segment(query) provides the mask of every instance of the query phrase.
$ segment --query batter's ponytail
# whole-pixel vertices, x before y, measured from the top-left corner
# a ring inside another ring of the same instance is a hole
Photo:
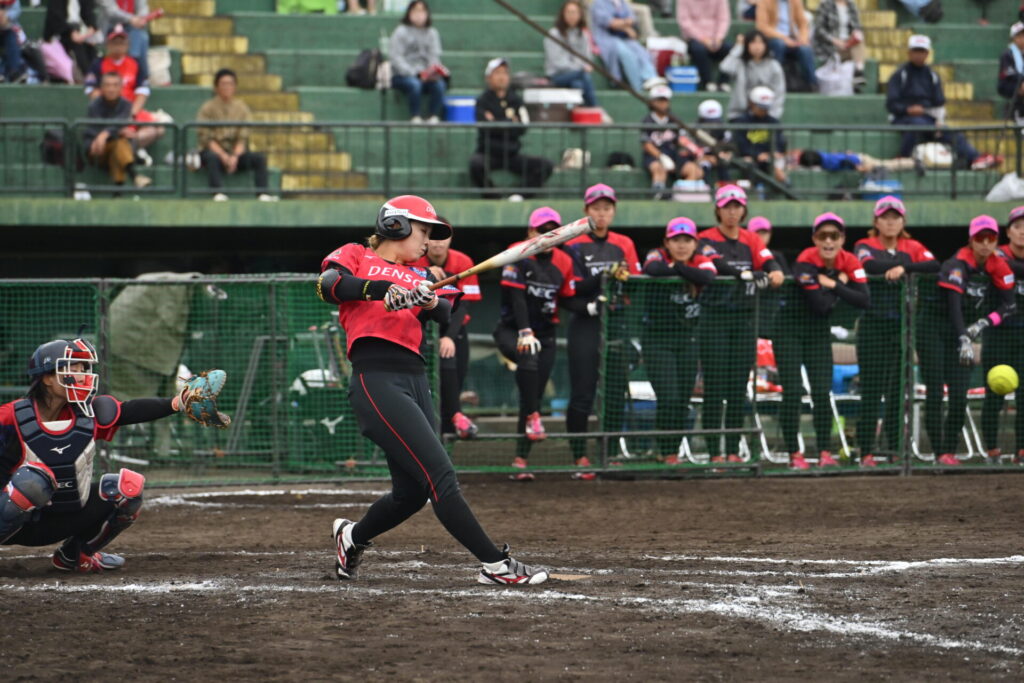
[[[384,238],[377,234],[373,234],[367,238],[367,243],[370,249],[376,250],[381,244],[384,240]]]

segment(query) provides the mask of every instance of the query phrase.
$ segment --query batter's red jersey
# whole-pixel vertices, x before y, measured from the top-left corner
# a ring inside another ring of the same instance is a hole
[[[475,265],[472,259],[464,253],[454,249],[449,249],[446,261],[441,266],[448,277],[469,269]],[[463,292],[462,301],[469,302],[480,301],[482,298],[477,275],[471,275],[457,282],[454,286]],[[427,269],[432,265],[426,255],[409,265],[416,267]]]
[[[365,337],[384,339],[408,349],[419,355],[423,335],[422,322],[418,316],[420,309],[416,307],[392,312],[385,311],[383,300],[362,301],[345,301],[339,305],[339,322],[346,332],[347,352],[351,352],[352,344],[358,339]],[[388,281],[411,290],[416,283],[429,278],[426,270],[412,266],[393,263],[381,258],[369,247],[355,243],[350,243],[335,250],[324,259],[321,265],[321,271],[338,265],[357,277],[369,280]]]

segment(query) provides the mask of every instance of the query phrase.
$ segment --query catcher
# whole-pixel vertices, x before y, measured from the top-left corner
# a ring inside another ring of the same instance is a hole
[[[109,395],[97,395],[96,351],[88,341],[79,338],[72,341],[54,340],[37,347],[27,366],[30,384],[26,397],[0,405],[0,517],[0,543],[7,545],[42,546],[62,542],[51,558],[58,570],[83,573],[119,569],[126,561],[120,556],[100,551],[137,519],[141,508],[145,476],[127,469],[103,475],[93,483],[93,464],[97,440],[110,441],[120,426],[157,420],[180,410],[203,425],[226,427],[231,419],[217,411],[215,400],[225,381],[224,371],[214,370],[187,380],[184,390],[172,398],[145,398],[122,402]]]

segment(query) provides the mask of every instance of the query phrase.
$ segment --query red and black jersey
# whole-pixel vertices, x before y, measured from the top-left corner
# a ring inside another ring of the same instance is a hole
[[[943,262],[940,272],[938,286],[952,290],[971,298],[985,296],[982,287],[973,287],[970,281],[974,275],[985,275],[997,290],[1013,290],[1015,283],[1014,275],[1005,258],[997,256],[988,258],[983,265],[978,265],[972,250],[969,246],[962,248],[952,257]]]
[[[1003,323],[1004,326],[1015,328],[1024,328],[1024,258],[1017,258],[1008,243],[999,247],[998,253],[1004,258],[1013,273],[1015,278],[1016,295],[1016,314],[1008,317]]]
[[[640,274],[641,268],[634,242],[628,237],[619,233],[609,232],[603,240],[592,234],[581,235],[564,244],[562,248],[572,259],[575,274],[578,279],[584,279],[601,273],[613,265],[625,261],[629,268],[631,274]]]
[[[827,317],[840,299],[859,308],[867,308],[870,304],[870,296],[868,292],[866,274],[860,261],[849,251],[839,250],[831,265],[827,265],[821,257],[817,247],[808,247],[799,255],[793,267],[793,274],[795,281],[812,313],[821,317]],[[819,282],[818,275],[822,274],[836,281],[836,286],[830,290],[825,289]],[[844,284],[839,278],[839,274],[845,274],[849,280]]]
[[[502,296],[501,317],[502,324],[518,328],[522,321],[517,321],[514,300],[517,290],[525,296],[528,325],[536,333],[547,331],[558,324],[558,299],[575,296],[575,279],[572,259],[560,249],[555,249],[547,254],[539,254],[505,266],[501,275]]]
[[[644,262],[644,273],[661,279],[672,278],[666,284],[648,288],[645,306],[644,326],[647,333],[668,331],[680,324],[696,324],[701,310],[700,298],[703,283],[711,284],[718,272],[713,260],[700,253],[694,253],[688,263],[676,265],[666,249],[658,248],[649,251]],[[704,277],[699,278],[695,275],[688,275],[694,271],[706,273]]]
[[[955,255],[943,262],[939,275],[937,292],[945,290],[961,297],[960,307],[947,308],[947,297],[936,297],[924,300],[929,308],[940,315],[946,315],[956,333],[961,333],[963,325],[981,317],[994,313],[997,319],[993,320],[997,325],[1015,309],[1013,291],[1017,282],[1005,258],[996,254],[986,259],[985,264],[978,264],[969,245],[957,251]]]
[[[366,337],[381,339],[401,346],[418,355],[423,337],[423,330],[418,308],[389,312],[385,311],[383,300],[356,300],[342,302],[339,306],[339,322],[346,332],[347,350],[351,355],[352,345],[356,340]],[[358,278],[387,281],[411,290],[420,280],[433,280],[426,269],[394,263],[381,258],[369,247],[355,243],[350,243],[335,250],[322,261],[321,271],[337,266]],[[437,292],[441,294],[460,296],[460,292],[451,287],[450,292]]]
[[[475,265],[471,258],[464,253],[450,248],[447,257],[441,267],[447,277],[465,271]],[[472,275],[456,282],[453,286],[462,292],[461,303],[468,303],[482,300],[481,292],[477,275]],[[408,265],[427,270],[433,265],[426,255]],[[468,311],[461,316],[459,327],[465,326],[471,320]],[[458,314],[457,310],[452,316],[453,322]]]
[[[736,239],[727,238],[717,226],[698,233],[698,239],[700,243],[699,252],[706,257],[716,261],[722,261],[738,271],[749,270],[775,270],[775,268],[764,268],[772,263],[772,255],[763,242],[760,237],[749,231],[741,228]]]
[[[120,74],[122,81],[122,97],[133,103],[137,95],[149,95],[150,91],[147,74],[144,67],[132,57],[126,56],[119,60],[115,60],[109,57],[98,58],[94,60],[86,77],[85,84],[85,94],[90,94],[94,89],[98,88],[104,74],[114,72]]]
[[[856,256],[865,267],[866,272],[873,274],[880,274],[893,267],[902,265],[906,268],[912,264],[924,263],[936,260],[934,255],[923,244],[916,240],[908,238],[897,238],[897,246],[893,249],[887,249],[878,237],[869,237],[856,242],[854,252]]]

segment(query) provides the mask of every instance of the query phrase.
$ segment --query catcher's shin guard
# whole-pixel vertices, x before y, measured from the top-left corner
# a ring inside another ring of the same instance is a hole
[[[88,555],[92,555],[105,546],[119,534],[134,523],[140,513],[143,501],[144,476],[123,467],[118,474],[109,473],[102,476],[99,483],[99,496],[104,500],[114,503],[115,508],[111,515],[104,521],[99,530],[92,538],[81,543],[79,550]],[[76,539],[69,539],[66,550],[71,550],[70,545],[76,543]]]
[[[52,473],[44,466],[32,464],[20,467],[15,471],[7,485],[0,494],[0,544],[14,536],[29,519],[32,512],[37,509],[46,506],[50,501],[56,489],[56,483]]]

